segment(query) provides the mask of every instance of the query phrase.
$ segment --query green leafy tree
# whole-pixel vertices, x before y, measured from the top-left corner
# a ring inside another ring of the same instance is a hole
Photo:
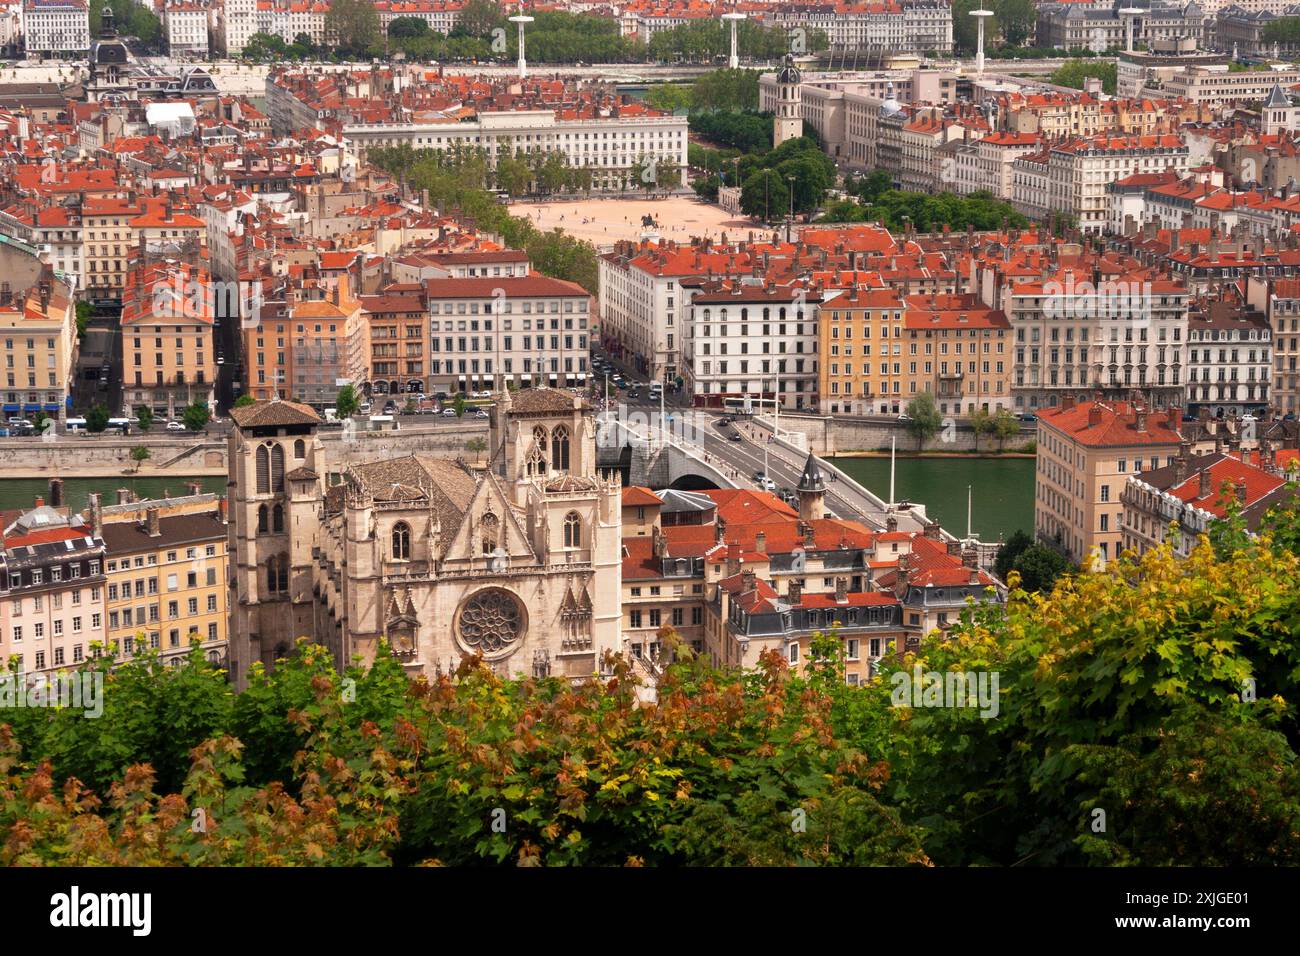
[[[999,409],[992,418],[993,430],[998,442],[999,451],[1003,449],[1005,440],[1020,435],[1020,423],[1008,409]]]
[[[1087,62],[1083,60],[1075,59],[1066,62],[1051,74],[1051,83],[1083,90],[1086,78],[1100,78],[1102,82],[1103,92],[1113,95],[1116,89],[1117,75],[1116,62],[1110,61]]]
[[[360,403],[354,386],[349,384],[341,387],[336,397],[335,408],[337,417],[342,420],[346,420],[357,413]]]
[[[380,49],[381,29],[378,14],[374,5],[367,0],[332,0],[325,17],[325,29],[327,34],[335,38],[341,53],[353,55],[367,55]]]
[[[980,435],[995,433],[996,428],[993,415],[984,407],[978,407],[971,413],[968,420],[974,436],[975,451],[978,451]]]
[[[78,338],[84,338],[88,327],[88,324],[92,314],[92,308],[88,302],[77,302],[76,307],[76,319],[75,317]]]
[[[101,403],[96,403],[86,414],[87,430],[92,433],[101,433],[107,428],[108,422],[111,416],[106,406]]]
[[[1036,9],[1032,0],[997,0],[994,4],[995,20],[1002,38],[1009,44],[1018,46],[1033,38],[1036,19]]]
[[[182,416],[182,421],[189,432],[197,432],[203,430],[211,419],[211,413],[206,403],[198,401],[194,401],[183,409]]]
[[[932,392],[926,391],[921,393],[909,402],[906,408],[908,419],[904,422],[907,432],[917,440],[918,450],[922,449],[925,443],[936,435],[942,426],[943,418],[938,410]]]
[[[1051,546],[1040,542],[1035,542],[1018,554],[1012,563],[1012,569],[1020,573],[1022,587],[1028,592],[1051,591],[1058,577],[1071,569],[1070,561]]]
[[[243,394],[234,403],[234,408],[241,408],[250,406],[256,404],[256,401],[251,394]]]
[[[135,471],[138,472],[143,462],[151,458],[151,450],[145,446],[136,446],[131,449],[130,454],[131,459],[135,462]]]
[[[468,0],[461,9],[456,26],[451,36],[462,35],[470,37],[489,38],[492,28],[504,24],[505,20],[500,7],[494,0]]]
[[[1003,544],[995,557],[994,572],[1001,580],[1006,580],[1014,565],[1015,561],[1021,553],[1034,544],[1034,538],[1026,532],[1018,529]]]
[[[466,404],[464,395],[458,393],[453,400],[453,408],[455,415],[458,419],[463,417],[466,409]]]
[[[155,422],[154,415],[151,406],[140,405],[135,407],[135,413],[137,425],[142,432],[146,433],[151,429]]]
[[[428,23],[423,18],[411,16],[398,16],[389,21],[388,34],[390,41],[396,41],[426,37],[431,33]]]
[[[476,437],[467,441],[466,446],[466,450],[475,454],[476,460],[481,460],[482,454],[486,451],[488,446],[486,440],[481,437]]]

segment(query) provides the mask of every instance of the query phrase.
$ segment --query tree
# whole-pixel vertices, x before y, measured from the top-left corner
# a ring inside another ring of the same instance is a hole
[[[140,405],[135,407],[135,412],[138,426],[142,432],[146,433],[150,430],[154,423],[154,416],[151,406]]]
[[[256,400],[250,394],[243,394],[235,402],[233,407],[238,408],[247,407],[256,404]]]
[[[997,0],[994,6],[995,20],[1005,41],[1014,46],[1019,46],[1032,37],[1036,18],[1036,10],[1032,0]]]
[[[668,113],[675,113],[682,110],[688,110],[693,106],[692,86],[688,84],[661,83],[651,86],[647,91],[645,98],[646,103],[655,109]]]
[[[925,442],[937,434],[942,425],[942,417],[937,409],[932,392],[925,391],[909,402],[906,412],[908,419],[905,423],[906,429],[918,441],[918,451],[922,449]]]
[[[453,400],[453,408],[455,415],[458,419],[463,417],[466,407],[465,398],[463,394],[457,393]]]
[[[184,408],[182,415],[182,420],[186,428],[192,432],[202,431],[211,419],[211,413],[206,403],[196,400]]]
[[[488,38],[493,28],[501,24],[504,19],[500,8],[494,0],[468,0],[461,9],[456,25],[451,36],[461,35],[471,37]]]
[[[374,5],[368,0],[332,0],[325,17],[325,31],[337,38],[337,44],[341,51],[356,55],[365,55],[378,48],[381,37],[380,21]]]
[[[1012,562],[1012,569],[1020,573],[1022,588],[1029,592],[1050,591],[1054,585],[1057,578],[1071,568],[1070,562],[1058,551],[1046,544],[1036,542],[1023,550]]]
[[[1001,451],[1007,439],[1020,435],[1020,421],[1008,410],[1004,408],[998,410],[993,418],[994,433],[997,437],[999,451]]]
[[[975,450],[978,451],[979,439],[982,434],[991,434],[997,429],[992,415],[985,407],[979,407],[974,410],[969,417],[969,423],[974,435]]]
[[[101,403],[97,403],[86,413],[87,431],[93,433],[101,433],[106,429],[110,416],[108,409]]]
[[[88,324],[92,314],[92,308],[88,302],[81,301],[76,303],[76,325],[78,338],[84,338],[88,327]]]
[[[1073,59],[1068,61],[1051,74],[1051,83],[1083,90],[1085,78],[1101,78],[1103,92],[1113,95],[1116,91],[1117,67],[1115,61],[1102,61],[1090,62],[1083,60]]]
[[[526,194],[533,180],[533,172],[526,162],[516,157],[502,157],[498,162],[495,173],[498,186],[506,191],[512,197],[522,196]]]
[[[142,463],[151,457],[151,450],[147,447],[142,445],[133,447],[130,452],[130,456],[135,463],[135,471],[138,472]]]
[[[388,33],[389,40],[401,40],[419,38],[428,36],[431,32],[428,23],[422,18],[411,16],[400,16],[392,19],[389,24]]]
[[[475,437],[466,442],[466,450],[475,454],[477,460],[481,460],[482,453],[486,451],[488,446],[486,440],[481,437]]]
[[[359,402],[354,385],[349,384],[341,387],[336,397],[335,409],[337,417],[341,420],[347,419],[356,414],[359,408]]]
[[[995,559],[994,572],[999,578],[1005,581],[1015,562],[1022,552],[1035,543],[1033,537],[1023,530],[1017,530],[1005,541],[999,550]]]

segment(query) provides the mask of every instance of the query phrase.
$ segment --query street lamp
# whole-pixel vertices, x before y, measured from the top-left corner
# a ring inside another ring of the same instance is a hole
[[[794,184],[796,178],[794,174],[788,174],[786,178],[789,185],[789,214],[787,226],[787,243],[792,242],[793,214]]]

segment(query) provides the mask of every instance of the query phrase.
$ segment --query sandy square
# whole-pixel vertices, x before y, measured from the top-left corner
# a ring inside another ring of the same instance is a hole
[[[658,223],[658,228],[649,227],[662,238],[687,243],[694,237],[721,238],[724,233],[732,240],[747,238],[750,231],[760,236],[765,232],[755,221],[742,217],[734,217],[717,206],[692,197],[676,196],[667,198],[605,198],[571,201],[524,202],[509,205],[511,215],[527,218],[538,228],[546,232],[558,227],[576,238],[589,241],[598,247],[611,245],[621,240],[638,240],[646,229],[642,224],[642,215],[652,215]]]

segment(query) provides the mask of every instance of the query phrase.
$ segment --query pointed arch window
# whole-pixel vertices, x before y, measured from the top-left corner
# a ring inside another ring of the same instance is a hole
[[[270,457],[269,449],[263,444],[256,450],[256,489],[258,494],[265,494],[270,492],[270,467],[269,463]]]
[[[269,529],[268,522],[268,511],[266,505],[261,505],[258,509],[257,530],[259,534],[267,533]]]
[[[272,508],[272,533],[283,533],[284,529],[284,511],[282,505],[278,503]]]
[[[393,528],[391,536],[392,548],[392,559],[397,560],[410,560],[410,527],[404,522],[398,522]]]
[[[500,522],[496,515],[490,512],[484,514],[480,522],[481,554],[490,556],[500,544]]]
[[[569,471],[569,456],[570,446],[569,431],[565,425],[558,425],[552,430],[551,441],[551,468],[556,471]]]
[[[564,547],[569,548],[576,548],[581,547],[581,519],[577,512],[571,512],[564,518]]]
[[[526,472],[528,476],[540,476],[547,473],[547,462],[545,456],[547,445],[547,436],[546,429],[539,425],[533,429],[533,447],[528,455]]]

